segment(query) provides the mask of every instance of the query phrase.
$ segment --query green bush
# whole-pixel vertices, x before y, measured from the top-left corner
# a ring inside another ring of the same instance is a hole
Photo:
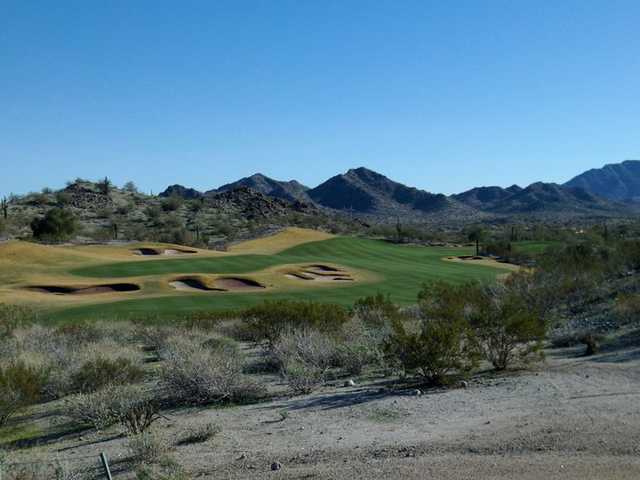
[[[271,346],[275,343],[283,332],[291,328],[304,327],[311,328],[332,335],[337,335],[341,331],[342,325],[349,319],[347,310],[339,305],[296,301],[280,300],[278,301],[268,301],[247,310],[242,314],[248,336],[255,342],[267,341]]]
[[[464,376],[477,367],[478,359],[478,354],[472,332],[465,320],[459,319],[452,321],[445,319],[423,320],[420,330],[414,333],[408,329],[399,321],[394,323],[394,328],[386,346],[386,355],[390,362],[399,364],[405,372],[413,373],[431,385],[444,385],[449,383],[453,374]]]
[[[78,227],[76,220],[71,212],[62,208],[52,208],[47,212],[43,218],[35,218],[30,224],[34,237],[41,240],[48,240],[59,241],[69,239],[76,231]]]
[[[476,338],[466,318],[467,295],[473,295],[477,290],[476,285],[453,285],[443,282],[434,282],[425,285],[419,294],[419,305],[421,317],[419,324],[414,328],[401,320],[394,321],[392,333],[386,343],[385,349],[386,357],[391,364],[398,364],[404,371],[415,374],[429,384],[436,385],[448,384],[453,374],[466,375],[477,366],[479,355]]]
[[[546,333],[546,322],[541,318],[536,310],[529,308],[525,298],[519,295],[517,290],[510,289],[507,285],[497,284],[483,288],[481,292],[474,296],[469,315],[484,357],[498,370],[504,370],[516,360],[530,360],[535,355],[541,360],[543,343]]]

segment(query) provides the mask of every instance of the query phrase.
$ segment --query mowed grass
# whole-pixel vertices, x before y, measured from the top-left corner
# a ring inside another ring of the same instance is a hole
[[[558,241],[519,241],[517,242],[513,242],[512,245],[516,251],[517,251],[534,255],[543,253],[549,247],[562,243]]]
[[[437,279],[458,283],[470,280],[491,281],[508,269],[483,265],[471,265],[443,261],[442,257],[469,254],[474,249],[400,246],[381,241],[347,237],[337,237],[332,239],[302,244],[271,255],[252,254],[202,258],[183,258],[170,260],[121,262],[73,269],[70,273],[86,277],[101,278],[120,278],[150,275],[197,273],[226,274],[247,274],[279,265],[309,263],[325,263],[338,264],[371,273],[372,280],[350,284],[342,283],[334,287],[313,288],[308,284],[301,283],[299,288],[253,293],[240,292],[217,294],[208,293],[136,299],[97,305],[88,305],[52,312],[53,319],[68,321],[96,318],[124,318],[146,314],[155,314],[164,319],[183,312],[226,310],[245,308],[268,299],[290,299],[329,302],[350,305],[358,298],[380,292],[390,295],[393,301],[405,305],[415,303],[417,293],[424,282]]]

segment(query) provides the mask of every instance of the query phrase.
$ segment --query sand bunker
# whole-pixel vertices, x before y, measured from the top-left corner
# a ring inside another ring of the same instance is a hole
[[[349,273],[334,267],[318,264],[313,264],[301,268],[295,271],[290,271],[285,274],[286,278],[301,280],[313,280],[322,282],[343,281],[353,281],[354,279]]]
[[[140,291],[141,287],[135,284],[125,283],[115,283],[113,284],[81,286],[69,286],[47,285],[38,285],[25,287],[26,290],[42,293],[45,293],[59,295],[83,295],[122,292]]]
[[[196,277],[180,277],[169,283],[173,287],[178,290],[203,291],[224,291],[224,289],[209,286],[203,279]]]
[[[225,290],[244,290],[263,289],[267,287],[258,282],[252,279],[247,278],[231,277],[223,277],[215,280],[214,284],[215,286]]]
[[[166,255],[171,255],[194,254],[198,252],[194,250],[173,248],[169,249],[160,248],[144,247],[140,247],[131,251],[137,255],[149,256]]]

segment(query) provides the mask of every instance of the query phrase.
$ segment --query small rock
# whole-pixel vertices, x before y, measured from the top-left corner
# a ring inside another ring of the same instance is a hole
[[[421,394],[424,392],[420,391],[422,390],[416,389],[412,391],[412,395],[417,396],[423,395]]]
[[[244,453],[240,455],[241,456],[236,459],[238,460],[245,460],[247,459],[247,455]]]
[[[354,380],[352,379],[348,379],[348,380],[344,382],[344,387],[352,387],[356,386],[356,384]]]
[[[464,389],[468,388],[468,382],[466,381],[461,381],[460,384],[461,388],[465,388]]]
[[[275,462],[271,464],[271,470],[273,471],[277,471],[282,469],[282,465],[278,462]]]

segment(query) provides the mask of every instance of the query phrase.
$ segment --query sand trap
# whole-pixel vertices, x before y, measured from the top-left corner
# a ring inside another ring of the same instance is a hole
[[[302,274],[304,273],[295,272],[291,272],[286,274],[285,273],[285,277],[292,279],[307,280],[313,280],[314,278],[308,275]]]
[[[184,249],[171,248],[173,249],[154,248],[148,247],[140,247],[131,251],[137,255],[149,256],[166,255],[171,255],[194,254],[198,252],[194,250]]]
[[[199,291],[225,291],[224,289],[220,288],[211,287],[205,283],[203,279],[196,277],[180,277],[169,283],[173,287],[178,290]]]
[[[307,268],[324,272],[340,272],[341,270],[336,268],[325,265],[319,264],[312,264],[307,267]]]
[[[267,287],[258,282],[254,280],[246,278],[232,277],[223,277],[215,280],[215,286],[226,290],[242,290],[263,289]]]
[[[318,264],[313,264],[302,268],[297,271],[290,271],[285,273],[285,277],[296,280],[303,280],[307,281],[312,280],[322,282],[345,281],[355,281],[349,273],[334,267]]]
[[[124,283],[116,283],[112,284],[83,286],[68,286],[46,285],[27,286],[25,289],[31,291],[59,295],[83,295],[107,293],[120,292],[127,292],[138,291],[142,288],[136,284]]]

